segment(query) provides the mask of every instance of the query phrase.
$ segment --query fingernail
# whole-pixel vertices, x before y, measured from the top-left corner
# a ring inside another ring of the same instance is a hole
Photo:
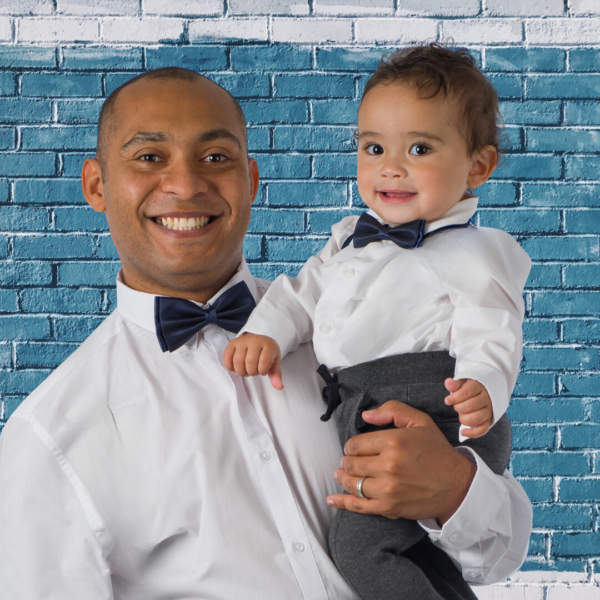
[[[365,415],[370,415],[374,413],[376,411],[373,409],[365,411],[362,413]]]
[[[328,498],[327,499],[326,501],[329,506],[334,506],[334,501],[332,499]]]
[[[338,477],[337,470],[335,470],[333,475],[335,480],[338,481]]]

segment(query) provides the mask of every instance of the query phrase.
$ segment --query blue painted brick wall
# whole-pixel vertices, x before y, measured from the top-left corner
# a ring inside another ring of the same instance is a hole
[[[0,47],[0,375],[1,425],[29,392],[81,343],[114,307],[114,279],[119,263],[103,217],[85,207],[78,178],[82,162],[94,149],[97,117],[103,98],[122,82],[145,70],[174,64],[198,70],[228,88],[240,101],[248,118],[250,151],[257,158],[263,179],[244,250],[254,274],[271,278],[282,272],[295,274],[303,260],[324,245],[330,226],[344,216],[360,212],[363,206],[354,183],[355,158],[352,131],[361,90],[385,48],[310,47],[281,44],[224,44],[140,47]],[[525,294],[526,308],[524,362],[509,412],[514,424],[514,452],[511,467],[534,503],[534,532],[526,568],[583,571],[600,555],[599,511],[600,503],[600,140],[600,50],[592,48],[491,48],[475,49],[474,54],[498,89],[510,146],[505,161],[482,191],[478,224],[504,229],[514,235],[532,256],[534,264]]]

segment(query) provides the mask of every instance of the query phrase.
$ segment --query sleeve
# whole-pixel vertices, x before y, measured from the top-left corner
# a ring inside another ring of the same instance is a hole
[[[492,401],[495,423],[506,412],[518,374],[522,353],[522,325],[524,314],[523,290],[531,265],[529,257],[509,235],[501,231],[484,228],[477,228],[460,237],[458,243],[445,248],[438,273],[443,280],[454,310],[449,353],[456,358],[455,378],[475,379],[486,387]]]
[[[532,525],[532,507],[522,487],[508,471],[501,475],[495,475],[471,448],[459,447],[457,449],[477,463],[477,472],[466,497],[456,513],[440,529],[435,520],[431,519],[418,522],[426,531],[434,544],[447,553],[461,571],[465,580],[475,584],[492,584],[507,578],[519,569],[527,555]]]
[[[322,269],[323,263],[340,249],[335,237],[331,237],[321,251],[306,262],[295,279],[281,275],[273,282],[252,313],[248,321],[238,334],[239,336],[246,332],[272,337],[278,344],[283,357],[294,350],[301,344],[311,340],[313,333],[313,320],[316,306],[326,284]]]
[[[35,431],[30,421],[14,416],[7,423],[0,438],[0,582],[0,600],[113,600],[110,572],[103,547],[89,523],[79,495],[65,471],[66,464],[61,464]]]

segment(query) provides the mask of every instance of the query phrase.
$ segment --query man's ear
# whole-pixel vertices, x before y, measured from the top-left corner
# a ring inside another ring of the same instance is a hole
[[[473,163],[467,179],[467,186],[470,188],[475,188],[481,185],[487,181],[495,169],[498,163],[498,154],[497,149],[493,146],[489,145],[484,147],[475,154],[473,158]]]
[[[255,201],[258,190],[259,182],[259,172],[257,162],[254,158],[248,158],[249,168],[250,186],[250,190],[252,203]]]
[[[89,205],[97,212],[105,212],[106,208],[101,168],[97,159],[89,158],[84,161],[81,175],[82,187],[82,191],[85,198]]]

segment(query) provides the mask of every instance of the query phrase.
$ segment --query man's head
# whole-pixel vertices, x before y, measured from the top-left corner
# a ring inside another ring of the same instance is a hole
[[[102,108],[99,124],[97,159],[87,159],[82,170],[83,192],[88,202],[95,210],[106,213],[112,237],[121,259],[126,283],[135,289],[165,295],[180,295],[205,302],[232,276],[241,259],[241,246],[250,218],[250,208],[257,192],[258,174],[256,162],[247,156],[245,121],[240,107],[233,97],[221,87],[200,75],[184,69],[168,68],[143,74],[128,82],[111,94]]]
[[[436,43],[395,52],[383,58],[377,70],[365,87],[358,115],[358,187],[364,202],[386,221],[395,224],[419,219],[432,220],[442,215],[464,197],[468,188],[474,188],[485,182],[496,166],[501,147],[497,94],[489,81],[484,77],[467,51],[446,49]]]

